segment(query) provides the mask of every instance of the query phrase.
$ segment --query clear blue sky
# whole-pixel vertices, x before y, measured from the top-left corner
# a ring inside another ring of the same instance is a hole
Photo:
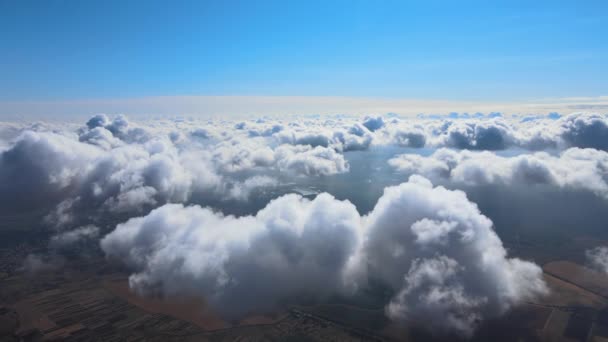
[[[0,101],[33,101],[54,99],[117,98],[168,95],[260,95],[357,96],[478,100],[501,100],[573,96],[608,95],[608,1],[396,1],[127,1],[52,1],[0,0]]]

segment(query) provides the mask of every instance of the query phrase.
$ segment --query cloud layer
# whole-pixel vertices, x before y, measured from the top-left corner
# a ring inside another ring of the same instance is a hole
[[[5,209],[11,211],[55,208],[49,217],[49,221],[57,225],[79,224],[77,214],[92,211],[114,213],[137,213],[144,209],[172,202],[185,203],[193,198],[215,200],[245,200],[256,188],[276,186],[279,181],[273,176],[279,173],[295,177],[321,176],[347,172],[349,167],[342,154],[330,147],[294,144],[271,144],[267,139],[224,135],[211,129],[203,135],[200,128],[165,131],[135,126],[122,117],[111,120],[100,114],[89,120],[86,126],[74,132],[45,129],[24,129],[0,155],[0,201]]]
[[[558,156],[542,152],[505,157],[488,152],[459,151],[444,149],[438,150],[428,157],[411,154],[404,154],[389,160],[389,164],[397,170],[409,174],[421,174],[436,180],[448,180],[470,186],[491,185],[520,186],[550,186],[567,189],[589,191],[608,199],[608,152],[591,149],[572,148],[561,152]]]
[[[493,227],[508,227],[513,230],[522,225],[557,228],[577,226],[584,219],[588,226],[603,227],[604,214],[586,215],[597,208],[603,209],[608,195],[608,118],[604,115],[586,113],[515,116],[452,113],[446,116],[427,115],[408,120],[395,116],[263,118],[252,120],[201,120],[181,119],[132,122],[122,116],[96,115],[81,125],[28,124],[0,123],[0,210],[7,213],[43,213],[51,234],[49,249],[58,254],[74,245],[94,242],[103,237],[101,245],[108,257],[131,267],[130,285],[139,292],[172,295],[187,293],[204,297],[227,316],[234,317],[296,301],[323,301],[335,294],[357,296],[380,283],[390,294],[379,302],[392,320],[423,322],[435,332],[455,331],[469,337],[482,320],[502,314],[517,304],[545,293],[539,266],[508,256]],[[605,251],[598,249],[587,254],[593,264],[602,268]],[[43,256],[27,260],[32,269],[43,264]],[[301,185],[305,194],[319,194],[312,200],[294,194]],[[362,211],[356,199],[364,197],[370,206]],[[554,208],[584,207],[588,210],[558,211]],[[557,194],[550,203],[544,199],[545,193]]]

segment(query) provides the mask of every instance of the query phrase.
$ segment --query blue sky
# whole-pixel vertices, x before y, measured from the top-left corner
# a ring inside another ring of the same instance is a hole
[[[608,1],[395,1],[63,1],[21,1],[1,0],[0,8],[0,101],[30,101],[127,98],[149,96],[199,95],[332,96],[493,101],[608,95]]]

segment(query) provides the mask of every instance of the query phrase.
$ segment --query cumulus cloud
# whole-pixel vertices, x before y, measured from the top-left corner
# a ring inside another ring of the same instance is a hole
[[[431,178],[439,180],[443,179],[472,186],[493,184],[504,185],[543,185],[571,189],[589,191],[604,197],[608,197],[608,152],[591,149],[572,148],[562,152],[557,156],[542,152],[506,157],[487,152],[458,151],[445,149],[438,150],[428,157],[411,154],[404,154],[389,160],[389,164],[398,170],[407,174],[419,173]]]
[[[428,180],[419,176],[412,176],[409,182],[387,188],[370,214],[365,218],[366,236],[357,264],[366,266],[363,270],[371,277],[385,281],[396,292],[386,308],[388,316],[394,319],[414,319],[426,322],[432,330],[454,330],[468,336],[483,318],[499,315],[514,305],[544,293],[546,289],[541,277],[542,270],[534,264],[517,259],[509,259],[501,241],[492,229],[492,222],[480,212],[476,205],[468,200],[464,192],[448,190],[442,187],[433,187]],[[436,317],[445,318],[439,321]]]
[[[58,131],[44,127],[38,128],[24,127],[18,137],[9,142],[7,148],[0,152],[0,200],[5,210],[51,210],[46,221],[57,226],[69,226],[76,227],[92,217],[108,213],[124,215],[137,214],[166,203],[189,203],[192,199],[217,201],[234,199],[245,202],[256,188],[275,187],[280,183],[275,177],[278,172],[295,177],[315,177],[347,172],[348,164],[337,148],[312,144],[277,144],[273,137],[250,137],[239,130],[225,131],[231,129],[227,123],[207,123],[203,125],[178,121],[171,123],[172,128],[165,128],[160,122],[142,126],[132,123],[122,116],[111,119],[104,115],[96,115],[83,126],[73,131]],[[278,125],[274,124],[270,130],[276,134]]]
[[[82,241],[91,240],[96,238],[99,234],[99,228],[95,226],[91,225],[83,226],[70,231],[62,232],[52,237],[49,245],[52,248],[59,249],[69,247]]]
[[[401,119],[394,117],[342,117],[326,118],[314,117],[298,118],[288,121],[268,119],[243,122],[178,120],[135,123],[122,116],[112,118],[97,114],[83,126],[57,125],[39,123],[26,125],[4,124],[6,135],[0,155],[0,200],[3,210],[50,210],[49,223],[74,227],[93,222],[79,219],[84,215],[88,218],[108,213],[126,216],[142,213],[166,203],[218,203],[225,200],[247,201],[249,196],[259,193],[256,189],[276,187],[294,177],[320,177],[350,172],[346,153],[390,145],[412,149],[446,147],[461,150],[551,149],[552,153],[561,153],[558,162],[550,155],[530,154],[509,161],[486,154],[474,158],[466,151],[449,158],[449,152],[434,153],[433,160],[413,156],[390,162],[401,170],[410,169],[434,178],[439,176],[468,184],[492,184],[496,183],[549,184],[590,190],[601,195],[606,194],[605,157],[596,151],[605,149],[606,116],[580,113],[550,119],[546,117],[524,122],[502,117],[476,116],[434,119]],[[566,150],[573,146],[588,147],[584,150]]]
[[[408,147],[419,148],[424,147],[426,143],[426,136],[419,130],[410,131],[396,130],[394,133],[393,138],[395,143],[400,146],[404,146]]]
[[[346,151],[357,150],[364,150],[368,148],[371,144],[374,138],[374,136],[371,131],[361,124],[356,122],[349,127],[345,130],[336,130],[333,134],[335,139],[337,139],[342,145],[342,150]]]
[[[575,114],[565,117],[558,121],[562,129],[561,136],[568,145],[584,148],[593,148],[601,150],[608,150],[608,118],[604,115]]]
[[[369,130],[373,132],[385,126],[385,125],[384,121],[382,117],[366,117],[362,124]]]
[[[323,194],[311,201],[296,195],[288,195],[273,201],[254,216],[236,217],[226,216],[198,206],[186,207],[175,204],[166,205],[153,211],[145,217],[135,218],[117,226],[116,230],[102,240],[101,245],[108,256],[124,261],[136,271],[130,278],[130,286],[140,292],[160,291],[165,294],[189,293],[203,295],[221,311],[228,315],[244,314],[252,310],[270,310],[281,300],[296,295],[306,295],[315,298],[326,296],[340,286],[344,266],[356,247],[360,226],[358,213],[351,203],[336,200],[329,195]]]
[[[588,261],[593,268],[599,271],[604,273],[608,273],[608,247],[603,246],[599,246],[592,249],[586,250],[585,254]]]
[[[134,271],[129,280],[131,287],[143,293],[158,292],[169,295],[186,292],[202,296],[227,315],[237,315],[256,310],[272,310],[278,303],[301,298],[320,300],[334,293],[348,293],[365,288],[371,279],[383,282],[392,292],[391,300],[385,303],[387,315],[395,320],[412,319],[428,322],[430,328],[470,335],[481,320],[501,314],[513,306],[542,294],[546,291],[539,266],[528,262],[509,258],[489,219],[482,215],[475,204],[469,201],[464,193],[433,186],[427,179],[417,176],[398,186],[387,188],[371,213],[363,218],[349,201],[340,201],[325,193],[310,201],[297,195],[286,195],[271,202],[254,216],[233,217],[223,215],[206,208],[169,204],[154,210],[146,216],[131,219],[119,225],[101,241],[101,245],[107,256],[125,263]]]
[[[239,200],[244,200],[248,199],[252,191],[262,188],[266,188],[278,185],[278,181],[272,177],[264,176],[255,176],[248,178],[242,182],[236,182],[229,190],[229,197]]]
[[[574,147],[607,150],[608,118],[604,115],[588,113],[576,113],[564,116],[554,113],[546,116],[529,117],[525,120],[519,120],[515,117],[506,118],[500,115],[459,115],[437,116],[424,116],[420,118],[403,120],[395,119],[388,121],[381,118],[365,118],[362,125],[369,133],[371,140],[370,146],[389,144],[414,148],[429,147],[437,148],[446,147],[458,149],[489,151],[510,149],[514,148],[530,150],[563,149]],[[357,135],[358,130],[353,129],[348,132]]]
[[[110,121],[106,114],[97,114],[92,117],[86,122],[86,126],[91,130],[100,127],[104,127],[104,128],[110,124]]]
[[[319,146],[312,148],[305,146],[280,146],[275,151],[278,169],[284,172],[293,172],[294,174],[308,176],[328,175],[347,172],[349,167],[343,155],[332,149],[324,148]]]
[[[60,225],[74,222],[74,214],[89,211],[91,208],[115,213],[136,212],[159,203],[186,201],[195,187],[200,186],[210,180],[202,178],[208,174],[201,174],[199,178],[195,178],[193,173],[182,162],[180,154],[170,143],[152,141],[142,145],[126,145],[101,154],[86,164],[86,169],[74,175],[72,183],[78,185],[57,207],[55,212],[49,216],[50,221]]]
[[[3,208],[13,210],[24,207],[31,208],[40,205],[46,205],[50,202],[55,201],[65,192],[77,185],[77,177],[86,172],[92,160],[100,155],[102,151],[94,146],[83,144],[61,135],[53,133],[26,131],[6,150],[0,154],[0,200]]]
[[[449,147],[461,149],[482,150],[500,150],[514,147],[535,150],[554,148],[567,148],[571,147],[588,148],[594,148],[600,150],[608,150],[608,118],[604,115],[585,113],[576,113],[566,116],[560,116],[556,114],[533,120],[525,120],[521,122],[501,118],[489,120],[470,120],[450,122],[439,134],[439,138],[434,140],[437,147]]]
[[[461,149],[490,150],[501,150],[514,145],[515,139],[514,134],[511,127],[502,120],[496,119],[497,120],[470,122],[454,122],[448,126],[444,133],[443,131],[439,138],[441,145]]]

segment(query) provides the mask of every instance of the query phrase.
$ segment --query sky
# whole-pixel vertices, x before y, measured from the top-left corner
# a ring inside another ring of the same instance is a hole
[[[94,100],[102,111],[112,102],[146,98],[174,99],[181,96],[278,97],[405,99],[505,103],[551,98],[596,97],[607,95],[608,83],[608,2],[604,1],[457,1],[190,1],[4,1],[0,4],[0,115],[39,112],[50,102],[60,103],[52,113],[69,112],[75,103]],[[119,106],[116,111],[133,109]],[[246,103],[234,111],[243,110]]]

